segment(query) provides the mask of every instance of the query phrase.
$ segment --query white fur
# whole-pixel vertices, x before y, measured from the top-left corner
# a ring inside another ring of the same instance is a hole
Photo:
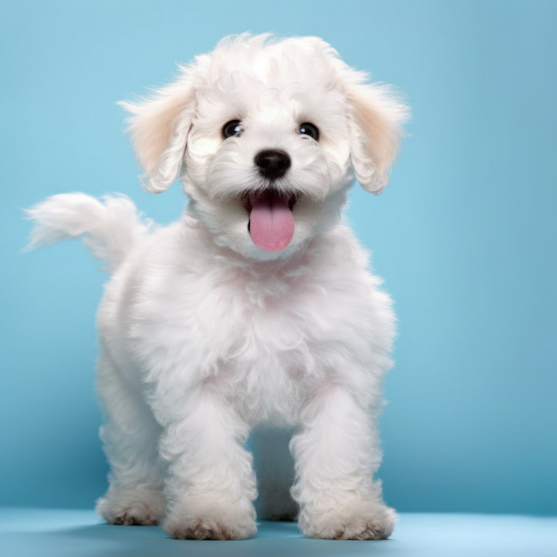
[[[318,538],[373,539],[389,537],[395,514],[382,503],[380,483],[372,478],[381,462],[376,420],[381,407],[382,376],[389,368],[395,320],[388,295],[380,289],[381,281],[367,270],[367,256],[339,216],[355,173],[364,188],[377,193],[386,183],[388,169],[394,158],[406,110],[384,86],[366,84],[365,75],[346,66],[331,47],[314,36],[271,42],[268,36],[242,36],[222,41],[212,53],[198,57],[182,71],[176,82],[140,103],[122,103],[132,113],[130,124],[137,155],[145,171],[147,189],[156,192],[165,190],[179,173],[190,203],[183,219],[163,229],[140,224],[133,204],[124,197],[106,197],[102,203],[84,194],[56,195],[28,211],[37,226],[32,236],[32,246],[83,235],[88,246],[112,271],[98,314],[101,349],[98,365],[98,391],[106,420],[100,432],[111,467],[110,488],[96,508],[110,523],[161,523],[174,538],[246,539],[256,532],[254,503],[257,493],[252,456],[245,446],[251,429],[260,491],[259,508],[261,518],[298,520],[304,534]],[[274,186],[300,195],[293,209],[295,232],[291,244],[281,252],[265,252],[254,244],[247,230],[248,215],[239,199],[243,192],[266,187],[253,162],[257,151],[279,147],[290,155],[293,166]],[[222,124],[234,119],[243,121],[243,135],[222,140]],[[296,132],[302,122],[313,122],[321,132],[319,143]]]

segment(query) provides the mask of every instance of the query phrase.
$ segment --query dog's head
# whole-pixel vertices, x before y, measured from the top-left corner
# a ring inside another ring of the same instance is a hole
[[[145,188],[152,192],[165,191],[179,174],[184,188],[190,199],[189,212],[205,224],[217,244],[229,247],[248,258],[269,259],[287,256],[314,236],[326,231],[338,221],[347,191],[355,176],[365,190],[378,194],[387,183],[389,168],[396,154],[406,109],[385,86],[366,84],[366,75],[347,66],[330,45],[315,37],[290,38],[272,43],[267,35],[243,36],[222,40],[212,53],[197,57],[190,65],[183,67],[176,82],[158,91],[154,97],[138,103],[121,103],[131,113],[130,126],[138,159],[145,171]]]

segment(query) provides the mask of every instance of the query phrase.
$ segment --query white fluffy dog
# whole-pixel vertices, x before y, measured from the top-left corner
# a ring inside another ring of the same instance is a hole
[[[347,66],[324,40],[308,37],[271,41],[268,36],[241,36],[223,40],[212,53],[200,56],[181,70],[178,80],[142,102],[127,103],[134,146],[150,192],[166,191],[178,174],[190,201],[183,219],[162,229],[141,221],[133,204],[125,197],[107,197],[100,201],[81,193],[54,196],[28,210],[36,225],[31,236],[31,247],[82,235],[95,256],[104,261],[111,274],[98,314],[101,351],[98,363],[98,392],[105,416],[101,436],[111,468],[109,492],[97,502],[98,512],[112,524],[161,524],[169,534],[178,539],[243,539],[256,534],[254,502],[259,490],[258,511],[262,519],[296,519],[307,537],[347,539],[384,539],[392,533],[395,512],[383,504],[380,483],[373,478],[381,459],[376,421],[381,407],[382,377],[389,367],[395,320],[388,295],[380,289],[381,281],[367,271],[367,256],[340,217],[354,175],[364,189],[377,194],[385,185],[398,145],[406,108],[383,86],[366,83],[366,75]],[[254,460],[245,446],[251,431]]]

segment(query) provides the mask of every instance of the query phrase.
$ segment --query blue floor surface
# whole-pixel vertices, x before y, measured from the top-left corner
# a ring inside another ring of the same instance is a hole
[[[93,511],[77,510],[11,509],[0,509],[0,557],[191,557],[203,556],[249,557],[253,556],[276,557],[319,556],[428,557],[557,557],[557,518],[514,516],[442,514],[401,514],[392,539],[384,541],[331,541],[307,539],[302,536],[295,523],[260,522],[258,536],[247,541],[173,541],[158,527],[111,526],[102,522]]]

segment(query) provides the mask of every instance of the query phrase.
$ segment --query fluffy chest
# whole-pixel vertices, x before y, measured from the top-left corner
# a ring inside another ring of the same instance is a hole
[[[288,277],[272,275],[254,276],[236,269],[226,274],[195,274],[170,276],[154,285],[145,285],[140,299],[136,302],[131,320],[132,336],[140,345],[156,347],[157,352],[187,355],[188,367],[198,369],[201,374],[210,373],[213,367],[236,362],[245,366],[277,357],[286,363],[289,353],[296,352],[299,359],[307,344],[316,320],[322,319],[324,291],[305,276]]]
[[[266,400],[269,408],[278,400],[298,400],[320,381],[335,379],[333,374],[354,376],[373,369],[378,356],[389,350],[392,333],[392,313],[389,299],[378,287],[379,281],[365,270],[366,259],[347,231],[342,229],[316,243],[297,259],[255,268],[210,253],[210,248],[198,247],[194,253],[191,240],[186,249],[161,249],[163,242],[153,243],[153,249],[141,253],[135,266],[130,264],[114,283],[108,294],[102,329],[126,348],[128,368],[139,370],[144,381],[185,392],[205,382],[215,382],[232,393],[243,393],[243,403],[253,409],[257,400]],[[189,251],[191,258],[176,257]]]
[[[237,399],[237,405],[251,422],[294,420],[298,401],[311,386],[317,369],[323,367],[317,365],[315,331],[324,320],[323,311],[326,294],[309,277],[304,275],[281,277],[275,275],[253,276],[237,270],[225,275],[195,275],[166,277],[166,281],[151,285],[145,284],[129,316],[129,332],[130,354],[135,358],[148,382],[165,383],[188,389],[205,382],[214,384]]]

